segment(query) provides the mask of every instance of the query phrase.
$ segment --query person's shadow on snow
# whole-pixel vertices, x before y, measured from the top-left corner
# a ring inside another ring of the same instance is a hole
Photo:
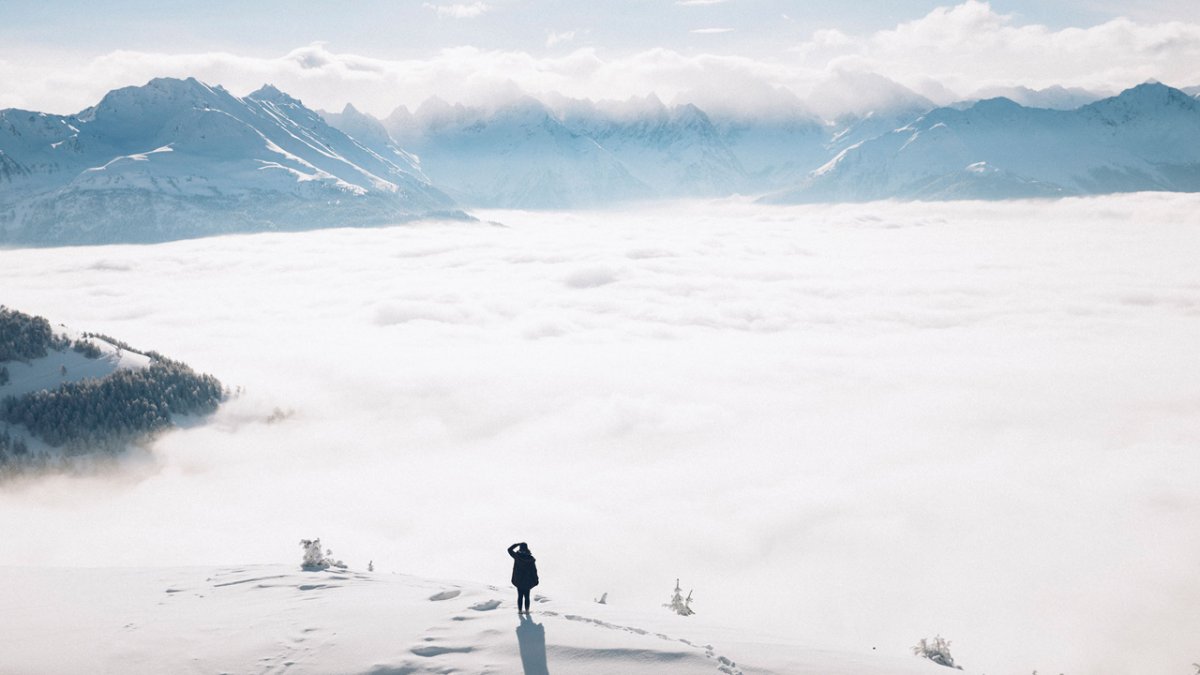
[[[534,623],[528,615],[521,615],[520,624],[516,629],[524,675],[548,675],[545,638],[545,628],[540,624]]]

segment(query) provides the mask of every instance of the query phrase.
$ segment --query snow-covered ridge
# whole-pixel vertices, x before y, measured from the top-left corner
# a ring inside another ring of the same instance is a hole
[[[173,425],[179,416],[212,413],[227,394],[213,376],[197,374],[183,363],[172,361],[153,351],[140,351],[112,337],[51,326],[47,319],[0,307],[0,478],[30,470],[69,469],[98,457],[123,451],[127,445]]]
[[[131,675],[176,672],[247,672],[313,674],[553,673],[557,675],[609,673],[671,675],[785,675],[934,675],[944,669],[910,654],[851,653],[816,649],[732,631],[698,617],[678,617],[654,603],[603,604],[539,594],[528,617],[518,617],[510,588],[477,583],[433,580],[392,573],[345,570],[301,571],[298,566],[259,565],[211,568],[108,569],[0,568],[0,590],[17,611],[0,612],[0,641],[6,669],[28,675],[74,672],[119,672]]]
[[[1073,110],[1030,109],[1006,98],[985,99],[965,109],[938,108],[909,124],[851,146],[809,176],[798,188],[774,197],[779,201],[855,201],[886,198],[914,198],[918,199],[1046,197],[1144,191],[1200,192],[1200,102],[1182,91],[1157,83],[1147,83]]]
[[[92,338],[83,333],[59,326],[58,331],[73,343],[80,341],[86,342],[94,347],[98,355],[89,356],[75,349],[51,350],[43,357],[26,361],[4,361],[3,366],[8,372],[7,382],[0,384],[0,398],[7,396],[22,396],[32,392],[51,389],[65,383],[104,378],[121,369],[143,369],[150,364],[151,358],[139,352],[123,349],[102,338]]]
[[[98,104],[70,117],[10,109],[0,112],[0,242],[35,243],[84,243],[122,241],[156,241],[222,232],[386,223],[453,208],[450,198],[432,186],[405,155],[381,155],[332,127],[297,100],[268,85],[242,99],[196,80],[161,78],[142,86],[111,91]]]

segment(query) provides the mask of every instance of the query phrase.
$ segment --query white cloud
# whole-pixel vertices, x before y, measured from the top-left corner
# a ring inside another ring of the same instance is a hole
[[[719,34],[733,32],[733,28],[724,28],[713,27],[709,28],[702,28],[689,31],[694,34]]]
[[[486,2],[478,1],[469,4],[465,3],[457,3],[446,5],[427,3],[423,3],[423,6],[436,12],[439,17],[452,18],[475,18],[485,13],[492,8]]]
[[[876,645],[898,655],[927,629],[953,637],[957,658],[979,672],[1160,673],[1195,659],[1200,468],[1200,361],[1194,359],[1200,269],[1195,265],[1200,197],[1148,194],[1055,202],[894,204],[781,207],[709,202],[591,213],[481,213],[507,228],[460,224],[225,237],[160,245],[5,251],[0,280],[8,305],[159,350],[247,389],[210,423],[156,441],[156,462],[115,479],[57,479],[0,490],[0,565],[194,565],[292,561],[299,538],[319,535],[343,558],[437,578],[504,581],[503,546],[520,539],[535,545],[557,597],[591,598],[602,588],[627,606],[655,608],[683,566],[705,616],[830,647]],[[264,422],[276,406],[296,413],[278,425]]]
[[[1200,61],[1200,24],[1177,22],[1141,23],[1119,18],[1092,27],[1055,30],[1039,24],[1020,24],[1013,16],[997,13],[988,2],[968,0],[960,5],[938,8],[921,18],[867,36],[852,36],[823,30],[798,47],[806,63],[873,70],[909,85],[918,77],[933,79],[952,89],[967,92],[986,86],[1021,84],[1037,88],[1058,84],[1110,90],[1125,88],[1154,77],[1181,87],[1194,81],[1190,65]]]
[[[0,106],[19,106],[55,112],[74,112],[94,103],[112,87],[143,83],[154,76],[194,76],[244,94],[269,81],[316,107],[339,110],[347,101],[378,115],[386,115],[398,104],[415,106],[434,94],[450,101],[475,102],[518,88],[539,96],[554,92],[573,97],[620,99],[656,93],[666,101],[689,92],[734,87],[764,92],[783,89],[806,99],[823,82],[842,73],[872,72],[943,101],[989,86],[1021,84],[1037,88],[1058,84],[1116,91],[1152,78],[1181,87],[1198,83],[1192,64],[1200,62],[1200,24],[1176,22],[1151,24],[1121,19],[1086,28],[1051,29],[998,13],[985,3],[971,0],[869,35],[824,28],[786,52],[767,58],[655,48],[613,55],[596,48],[579,48],[564,54],[534,54],[527,51],[489,50],[468,46],[446,49],[417,58],[386,59],[337,51],[317,43],[274,58],[224,53],[170,54],[118,51],[80,61],[33,61],[15,54],[4,54],[0,66]],[[567,45],[570,31],[548,35],[547,46]],[[738,100],[746,108],[766,102]]]

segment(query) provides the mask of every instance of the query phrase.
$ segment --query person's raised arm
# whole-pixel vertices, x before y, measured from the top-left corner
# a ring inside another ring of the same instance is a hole
[[[514,550],[519,546],[519,543],[515,543],[510,546],[507,550],[510,556],[515,559],[517,558],[516,554]]]

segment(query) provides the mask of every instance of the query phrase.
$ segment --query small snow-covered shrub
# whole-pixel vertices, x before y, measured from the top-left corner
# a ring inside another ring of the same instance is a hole
[[[311,540],[304,539],[299,542],[304,551],[302,565],[303,569],[309,571],[323,570],[332,567],[345,569],[346,565],[343,561],[332,559],[332,551],[327,549],[323,554],[320,539],[319,538]]]
[[[692,600],[692,592],[690,589],[686,598],[683,597],[679,581],[678,579],[670,602],[663,605],[681,616],[691,616],[695,611],[691,609],[690,604]]]
[[[962,667],[955,664],[949,649],[951,643],[939,635],[932,640],[922,638],[913,649],[914,654],[930,660],[937,664],[962,670]]]

